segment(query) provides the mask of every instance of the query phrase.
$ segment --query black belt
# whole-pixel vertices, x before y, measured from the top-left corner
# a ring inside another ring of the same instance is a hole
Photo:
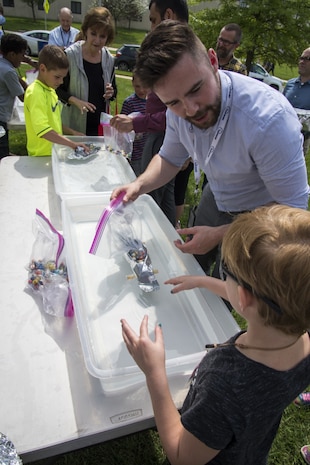
[[[244,213],[248,213],[252,210],[246,210],[242,211],[233,212],[229,211],[220,211],[220,213],[226,214],[230,216],[230,217],[234,217]]]

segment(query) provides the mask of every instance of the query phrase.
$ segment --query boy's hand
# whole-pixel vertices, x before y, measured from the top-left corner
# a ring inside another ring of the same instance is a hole
[[[88,146],[82,143],[74,143],[72,148],[75,150],[79,147],[82,147],[86,153],[89,153],[90,149]]]
[[[147,376],[151,376],[156,373],[161,374],[165,373],[165,351],[162,331],[160,325],[155,326],[155,340],[153,341],[150,339],[148,331],[148,316],[145,315],[140,326],[140,330],[139,335],[131,328],[125,319],[121,320],[123,338],[129,352],[139,367],[145,374]]]
[[[188,290],[193,289],[197,287],[197,276],[189,275],[182,275],[184,276],[180,276],[172,278],[164,282],[164,284],[170,284],[174,286],[176,286],[171,290],[171,294],[175,294],[185,290]]]

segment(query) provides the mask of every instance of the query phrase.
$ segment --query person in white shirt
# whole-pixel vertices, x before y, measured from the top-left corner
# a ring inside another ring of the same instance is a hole
[[[72,26],[73,16],[71,10],[65,7],[60,9],[58,17],[59,19],[60,25],[52,30],[49,37],[49,45],[56,45],[60,47],[64,50],[75,42],[75,38],[80,31]]]

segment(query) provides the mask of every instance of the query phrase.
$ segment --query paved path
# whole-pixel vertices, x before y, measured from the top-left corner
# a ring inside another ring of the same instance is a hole
[[[117,79],[118,78],[122,78],[131,80],[133,78],[130,76],[124,75],[120,75],[116,74]]]

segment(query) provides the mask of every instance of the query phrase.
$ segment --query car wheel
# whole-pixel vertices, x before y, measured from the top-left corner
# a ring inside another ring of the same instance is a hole
[[[29,46],[27,46],[26,53],[27,56],[31,56],[31,50]]]
[[[125,62],[120,62],[118,65],[118,69],[121,71],[129,71],[129,67],[127,63]]]
[[[274,84],[270,84],[270,88],[271,87],[279,91],[279,87],[278,86]]]

